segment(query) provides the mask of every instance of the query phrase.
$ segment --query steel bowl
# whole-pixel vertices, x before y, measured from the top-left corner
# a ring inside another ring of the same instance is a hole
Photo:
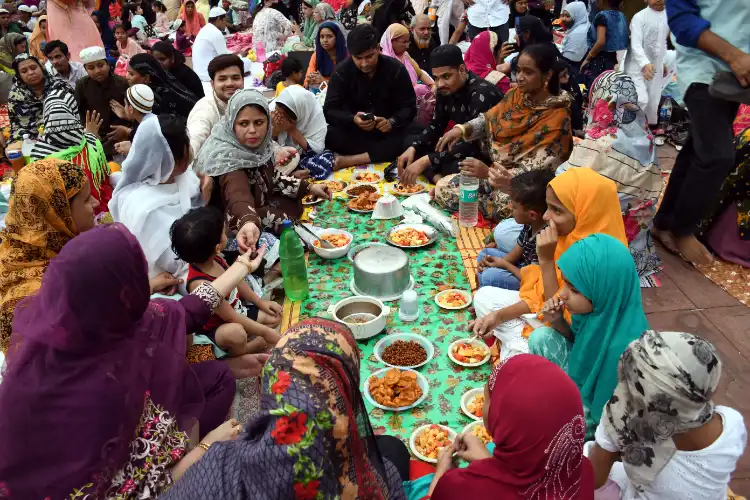
[[[402,249],[385,244],[374,243],[365,245],[358,245],[350,250],[348,256],[353,266],[353,281],[354,287],[360,294],[377,298],[384,297],[398,297],[411,286],[411,279],[408,255]]]

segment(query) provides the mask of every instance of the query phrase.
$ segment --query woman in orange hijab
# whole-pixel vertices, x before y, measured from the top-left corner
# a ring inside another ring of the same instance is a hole
[[[474,333],[486,337],[494,336],[503,343],[499,353],[501,362],[513,355],[528,352],[527,338],[531,331],[520,318],[525,314],[540,312],[546,299],[554,296],[562,286],[562,277],[555,264],[561,255],[576,242],[592,234],[599,233],[607,234],[619,240],[627,247],[627,243],[617,190],[615,183],[590,169],[581,167],[571,169],[555,177],[547,187],[547,209],[543,218],[549,225],[537,235],[537,250],[539,265],[524,266],[521,271],[521,287],[519,292],[492,287],[482,287],[475,293],[474,302],[478,319],[469,324]]]
[[[47,15],[43,15],[38,18],[38,21],[29,39],[29,53],[38,59],[43,65],[47,60],[42,48],[42,44],[46,42]]]

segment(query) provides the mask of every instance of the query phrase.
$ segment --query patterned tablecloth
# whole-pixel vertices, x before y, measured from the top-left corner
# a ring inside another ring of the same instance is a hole
[[[439,287],[445,285],[466,290],[470,289],[456,238],[441,232],[439,240],[426,248],[408,251],[420,308],[420,317],[413,323],[403,323],[398,318],[398,302],[387,303],[392,309],[388,321],[387,334],[398,332],[416,333],[427,337],[435,346],[435,358],[418,370],[428,379],[430,386],[428,395],[424,402],[414,409],[403,412],[383,411],[366,403],[375,432],[392,434],[407,440],[416,428],[426,423],[439,423],[459,432],[472,421],[460,410],[460,397],[470,389],[482,387],[490,372],[489,362],[478,368],[463,368],[451,362],[447,355],[448,346],[454,341],[469,336],[466,327],[473,314],[470,310],[450,311],[439,308],[433,299]],[[285,304],[286,321],[303,319],[318,315],[327,317],[327,307],[353,294],[349,288],[353,268],[346,257],[335,260],[325,260],[311,253],[308,262],[308,273],[310,284],[310,296],[302,302]],[[351,212],[346,207],[346,200],[336,197],[333,201],[316,206],[315,226],[343,229],[355,235],[355,244],[370,242],[384,242],[388,230],[398,223],[398,219],[372,221],[369,215]],[[361,380],[385,366],[377,362],[373,354],[374,345],[382,338],[383,334],[359,343],[362,353]],[[337,179],[347,180],[351,172],[343,172],[336,175]]]

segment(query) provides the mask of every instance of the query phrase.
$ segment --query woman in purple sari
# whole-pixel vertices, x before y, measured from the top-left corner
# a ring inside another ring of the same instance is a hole
[[[38,293],[20,302],[15,313],[7,365],[0,391],[0,499],[91,497],[152,498],[164,491],[216,442],[235,438],[241,428],[236,421],[225,422],[234,394],[235,383],[227,364],[215,361],[186,365],[187,334],[206,322],[225,294],[260,264],[263,251],[252,261],[244,254],[219,279],[178,300],[151,300],[146,259],[137,240],[123,225],[115,224],[95,228],[72,239],[49,264]],[[203,437],[198,446],[191,449],[189,440]],[[257,374],[266,357],[257,357]]]

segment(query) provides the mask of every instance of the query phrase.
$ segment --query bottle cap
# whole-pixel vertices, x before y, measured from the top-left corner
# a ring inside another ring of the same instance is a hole
[[[6,153],[7,158],[10,160],[18,159],[22,157],[22,152],[18,150],[7,150]]]
[[[283,221],[282,226],[282,230],[284,229],[291,228],[292,226],[292,221],[288,219],[287,219]]]

